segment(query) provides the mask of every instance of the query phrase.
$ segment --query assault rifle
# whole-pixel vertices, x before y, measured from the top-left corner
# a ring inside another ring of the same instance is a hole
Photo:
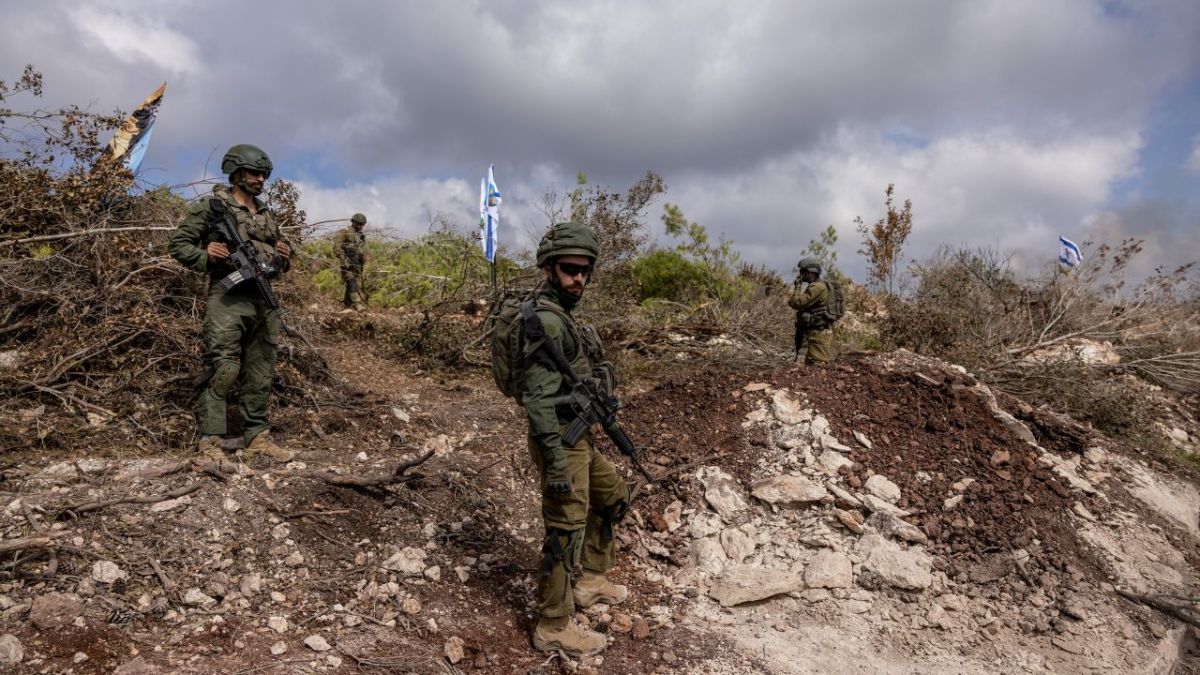
[[[545,338],[544,330],[531,301],[521,305],[521,315],[524,323],[526,339],[541,340],[541,350],[548,355],[555,368],[570,382],[572,387],[570,393],[555,399],[555,406],[566,405],[577,415],[562,435],[563,443],[573,445],[594,425],[598,423],[619,451],[626,456],[647,481],[654,481],[652,477],[640,462],[639,454],[633,442],[617,421],[617,413],[620,407],[620,401],[607,391],[592,377],[579,378],[556,343]]]
[[[592,378],[580,379],[576,377],[572,382],[572,389],[570,393],[556,399],[556,405],[569,405],[577,416],[562,434],[563,442],[568,445],[573,445],[595,424],[599,423],[607,435],[621,453],[627,456],[638,471],[649,481],[654,479],[641,464],[636,447],[628,435],[618,423],[616,417],[620,404],[619,400],[608,393]]]
[[[226,259],[235,270],[217,282],[227,291],[247,281],[253,281],[266,303],[270,311],[275,313],[281,327],[286,334],[303,342],[316,356],[321,368],[328,372],[328,366],[324,359],[302,334],[288,326],[283,317],[284,312],[268,280],[278,272],[274,265],[263,258],[253,243],[245,241],[238,230],[236,218],[222,199],[213,198],[210,203],[220,216],[215,226],[216,237],[230,249],[230,254]]]
[[[244,282],[252,280],[265,300],[270,310],[280,314],[282,310],[268,279],[279,271],[261,256],[253,244],[244,240],[238,229],[236,219],[222,199],[212,199],[210,203],[220,216],[215,226],[215,232],[218,240],[226,245],[230,252],[226,260],[234,269],[231,273],[219,280],[220,286],[228,292]]]

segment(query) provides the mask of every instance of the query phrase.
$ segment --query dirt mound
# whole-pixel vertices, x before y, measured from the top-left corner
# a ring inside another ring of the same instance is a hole
[[[801,393],[830,419],[834,430],[843,438],[864,437],[873,447],[854,442],[849,457],[856,465],[846,473],[850,486],[859,487],[874,473],[884,474],[899,485],[903,495],[897,506],[913,512],[913,521],[932,539],[934,549],[947,557],[947,573],[967,582],[972,570],[994,553],[1023,549],[1031,553],[1028,574],[1066,573],[1069,578],[1084,570],[1095,578],[1107,577],[1105,565],[1081,545],[1068,513],[1077,502],[1096,515],[1108,507],[1086,493],[1078,494],[1040,458],[1042,453],[995,416],[976,380],[954,371],[876,368],[873,363],[859,362],[822,369],[793,369],[780,372],[774,383]],[[948,499],[957,505],[946,510]]]

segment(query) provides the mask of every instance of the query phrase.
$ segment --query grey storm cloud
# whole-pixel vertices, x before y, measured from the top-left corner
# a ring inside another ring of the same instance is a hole
[[[50,100],[129,108],[162,79],[170,84],[149,160],[176,182],[199,176],[206,155],[236,141],[262,144],[307,190],[306,202],[328,216],[369,203],[401,232],[420,231],[423,212],[471,207],[478,177],[490,161],[498,162],[508,218],[528,230],[537,217],[531,202],[551,179],[565,187],[578,169],[615,188],[629,184],[649,168],[662,173],[688,216],[735,240],[748,258],[786,270],[799,247],[828,223],[842,228],[844,260],[853,256],[852,217],[878,218],[884,185],[895,180],[899,197],[912,196],[918,215],[914,254],[948,240],[1034,247],[1059,229],[1074,227],[1104,208],[1112,182],[1135,173],[1149,108],[1165,86],[1193,75],[1200,60],[1200,4],[1167,1],[816,2],[461,2],[100,2],[73,4],[9,0],[0,34],[0,54],[9,78],[27,61],[44,70]]]

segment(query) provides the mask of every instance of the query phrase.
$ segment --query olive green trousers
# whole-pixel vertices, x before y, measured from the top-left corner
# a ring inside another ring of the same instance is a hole
[[[278,348],[278,319],[268,308],[264,299],[239,295],[213,293],[208,298],[203,329],[206,349],[204,359],[207,382],[199,396],[199,432],[203,435],[223,435],[227,434],[226,403],[227,397],[236,385],[244,437],[247,443],[258,434],[268,428],[268,406]]]
[[[804,343],[805,363],[809,365],[816,363],[824,363],[832,361],[837,356],[833,338],[833,331],[829,329],[816,331],[810,331],[804,334],[803,339]]]
[[[572,574],[577,564],[587,571],[605,573],[613,564],[613,525],[623,516],[628,504],[629,493],[625,482],[617,473],[611,462],[594,448],[589,434],[585,434],[574,447],[564,447],[572,491],[566,498],[552,498],[545,493],[544,457],[532,438],[528,445],[542,481],[542,512],[546,533],[543,546],[541,567],[537,589],[538,615],[549,618],[574,615],[575,609],[572,593]]]
[[[367,302],[367,297],[362,288],[361,281],[361,271],[343,268],[341,274],[345,287],[343,302],[345,307],[366,306]]]

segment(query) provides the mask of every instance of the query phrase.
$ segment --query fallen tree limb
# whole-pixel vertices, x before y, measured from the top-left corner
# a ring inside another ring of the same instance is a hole
[[[643,480],[636,482],[630,492],[630,504],[638,497],[641,490],[648,485],[658,483],[667,479],[689,471],[719,457],[719,453],[708,454],[698,459],[673,468],[665,472],[655,476],[653,480]]]
[[[191,468],[192,462],[184,460],[179,462],[171,462],[139,471],[128,471],[119,473],[114,476],[114,481],[136,480],[150,478],[156,478],[168,475]]]
[[[63,530],[33,537],[5,540],[0,540],[0,554],[16,551],[41,548],[51,548],[55,546],[55,540],[59,537],[66,535],[70,531]]]
[[[181,497],[195,492],[204,487],[205,483],[198,482],[161,495],[151,495],[116,498],[102,501],[88,502],[67,506],[62,509],[56,519],[68,514],[77,515],[103,509],[112,506],[122,504],[151,504]]]
[[[155,574],[161,583],[166,594],[172,599],[178,601],[178,595],[176,591],[176,585],[165,572],[158,560],[151,558],[150,564]]]
[[[352,509],[337,509],[333,510],[315,510],[299,511],[286,513],[282,513],[281,517],[285,519],[291,519],[309,517],[317,517],[327,515],[336,515],[350,513]]]
[[[1178,604],[1168,601],[1168,597],[1175,598],[1180,596],[1143,595],[1120,589],[1115,589],[1116,593],[1127,600],[1148,606],[1194,627],[1200,628],[1200,617],[1194,611],[1195,599],[1188,605]]]
[[[0,241],[0,246],[7,246],[44,241],[50,241],[94,235],[99,234],[129,232],[160,231],[172,231],[177,228],[170,226],[145,226],[143,227],[131,227],[101,228],[49,235],[45,235]]]
[[[28,503],[22,502],[21,507],[24,516],[34,530],[43,535],[49,534],[50,530],[38,520]],[[59,563],[56,553],[52,547],[49,551],[49,562],[46,570],[44,576],[49,579],[53,579],[56,575]],[[78,469],[78,463],[76,465]]]
[[[324,471],[316,470],[298,470],[286,471],[278,474],[281,478],[294,477],[308,478],[321,480],[331,485],[358,488],[374,488],[410,482],[418,478],[419,474],[408,474],[409,470],[424,463],[434,455],[435,451],[431,450],[422,455],[402,463],[395,468],[392,473],[380,476],[339,475]]]

